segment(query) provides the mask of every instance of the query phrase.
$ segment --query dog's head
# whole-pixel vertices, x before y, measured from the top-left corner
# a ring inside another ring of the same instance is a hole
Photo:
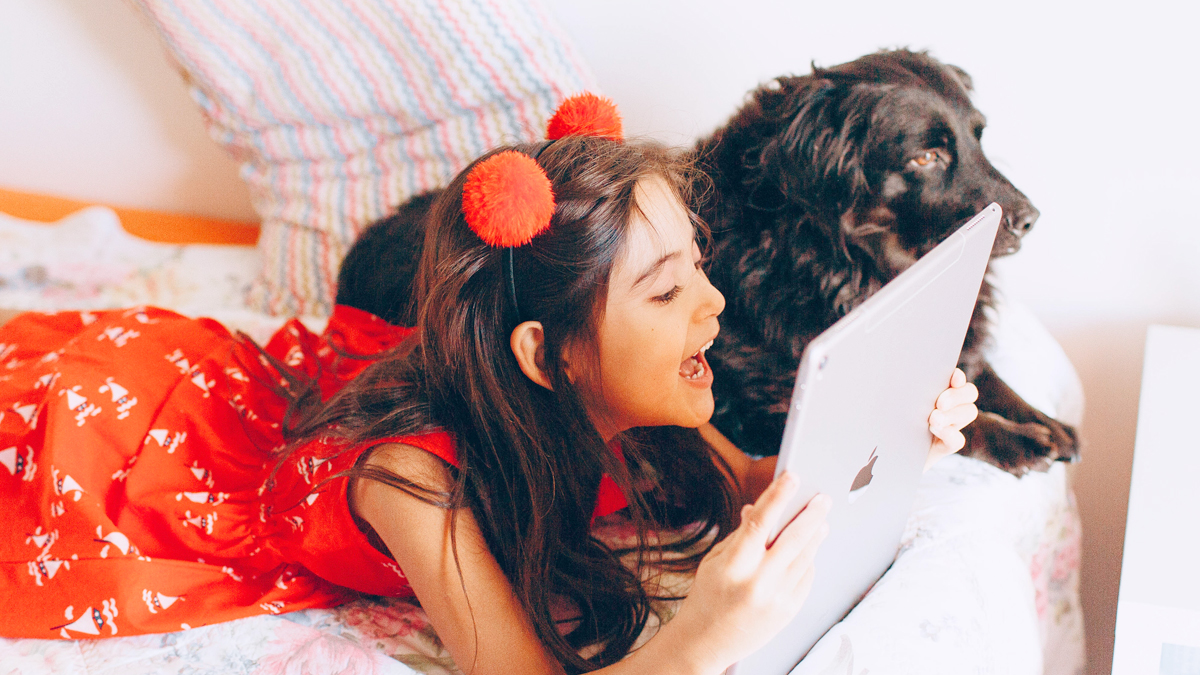
[[[876,53],[801,77],[781,77],[755,91],[751,100],[715,138],[717,153],[737,152],[738,180],[748,201],[741,207],[764,211],[813,210],[832,238],[847,248],[863,249],[888,279],[904,269],[991,201],[999,202],[1006,216],[992,255],[1013,254],[1039,214],[1027,198],[990,164],[979,145],[986,119],[970,103],[971,80],[965,72],[919,52],[899,50]]]

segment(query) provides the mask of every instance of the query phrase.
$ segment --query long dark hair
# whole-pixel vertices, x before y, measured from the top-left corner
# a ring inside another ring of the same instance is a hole
[[[551,180],[557,205],[549,230],[513,252],[518,305],[523,319],[541,321],[544,331],[544,364],[553,392],[530,381],[519,368],[508,341],[518,319],[502,273],[502,250],[483,243],[464,221],[461,196],[468,168],[442,193],[426,220],[427,234],[416,284],[420,302],[417,331],[407,345],[372,365],[296,430],[299,442],[336,435],[349,448],[383,438],[443,430],[453,433],[457,443],[455,482],[449,493],[438,493],[373,465],[358,464],[355,475],[384,482],[426,501],[454,509],[469,508],[544,645],[569,672],[587,672],[622,659],[645,626],[653,598],[640,581],[650,562],[688,570],[733,527],[735,489],[727,465],[694,433],[665,430],[633,430],[618,437],[626,462],[621,462],[590,421],[584,395],[567,377],[563,357],[567,348],[593,349],[613,265],[624,250],[628,225],[636,212],[635,185],[653,175],[666,179],[686,204],[695,181],[689,165],[677,154],[655,143],[568,136],[549,145],[498,148],[476,162],[508,148],[534,154]],[[628,499],[627,517],[637,533],[637,547],[614,551],[591,535],[591,518],[602,474],[611,475]],[[550,609],[565,598],[578,610],[575,618],[559,627]],[[670,545],[652,541],[647,533],[664,528],[681,532]],[[620,559],[632,551],[636,562],[629,568]]]

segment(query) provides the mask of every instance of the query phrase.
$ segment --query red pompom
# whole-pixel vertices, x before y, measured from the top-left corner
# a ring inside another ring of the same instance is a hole
[[[530,156],[514,151],[504,151],[485,160],[474,167],[468,176],[463,192],[463,213],[472,230],[485,242],[492,246],[513,247],[524,245],[549,226],[555,209],[554,198],[550,181],[542,168]]]
[[[547,140],[555,140],[572,135],[599,137],[619,141],[623,139],[622,121],[615,105],[610,99],[585,92],[568,98],[562,102],[548,123],[547,132]]]

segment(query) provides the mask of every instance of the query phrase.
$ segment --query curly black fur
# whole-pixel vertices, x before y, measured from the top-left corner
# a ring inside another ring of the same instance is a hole
[[[993,200],[1002,206],[1005,218],[992,255],[1013,254],[1039,214],[1030,201],[990,164],[979,145],[985,121],[969,100],[971,81],[964,71],[919,52],[899,50],[877,53],[802,77],[781,77],[753,92],[748,103],[722,128],[696,145],[697,157],[715,187],[698,213],[713,228],[711,278],[727,299],[721,334],[708,355],[717,376],[714,388],[718,408],[712,422],[740,448],[758,454],[777,454],[799,359],[808,343]],[[1074,433],[1064,427],[1055,447],[972,448],[1018,474],[1048,457],[1075,456]],[[960,363],[972,380],[987,371],[982,352],[988,329],[982,309],[991,301],[992,287],[984,283]]]

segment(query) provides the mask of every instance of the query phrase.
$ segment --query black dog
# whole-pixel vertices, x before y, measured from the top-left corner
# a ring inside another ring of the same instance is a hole
[[[992,255],[1013,254],[1039,213],[984,157],[979,142],[985,119],[969,102],[970,79],[964,72],[921,53],[901,50],[874,54],[802,77],[782,77],[754,92],[751,100],[722,129],[698,143],[694,153],[715,187],[697,210],[713,229],[710,276],[727,299],[720,338],[707,354],[716,371],[714,424],[744,451],[766,455],[777,454],[799,359],[806,344],[992,201],[1000,203],[1006,215]],[[991,287],[985,282],[962,355],[961,365],[980,390],[980,418],[966,429],[968,444],[964,452],[1018,474],[1078,455],[1075,431],[1032,408],[998,378],[981,356],[988,326],[981,309],[991,301]],[[411,282],[423,235],[421,218],[434,196],[426,194],[406,203],[396,214],[370,227],[353,247],[340,272],[337,302],[365,309],[393,323],[412,325]]]
[[[711,277],[727,299],[721,334],[708,356],[719,376],[713,386],[718,408],[712,422],[737,445],[751,453],[774,454],[778,451],[800,356],[808,343],[993,200],[1001,205],[1005,215],[992,256],[1012,254],[1040,214],[987,160],[979,143],[986,121],[968,100],[972,82],[965,72],[920,53],[900,50],[873,54],[802,77],[781,77],[754,92],[749,102],[723,127],[694,150],[715,188],[698,213],[713,229]],[[1073,460],[1077,455],[1075,431],[1032,408],[1001,381],[982,358],[988,327],[982,309],[991,301],[992,289],[985,281],[961,357],[961,367],[980,389],[980,419],[967,428],[967,454],[983,458],[1018,475],[1056,459]]]

